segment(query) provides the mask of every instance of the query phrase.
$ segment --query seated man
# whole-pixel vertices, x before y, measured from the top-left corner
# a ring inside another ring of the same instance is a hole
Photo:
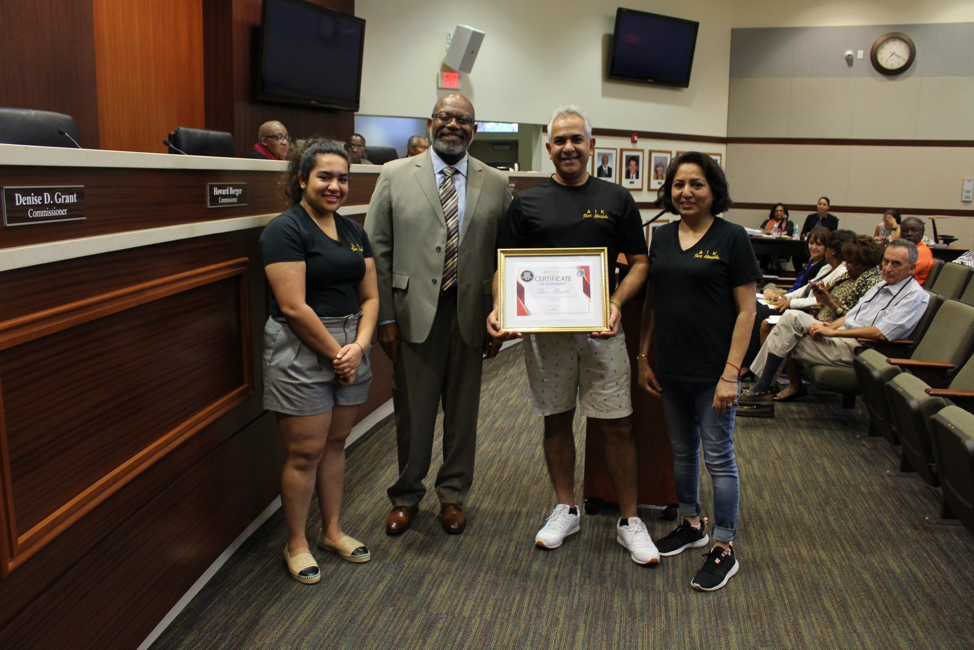
[[[350,164],[361,164],[372,165],[373,163],[364,157],[366,152],[366,140],[361,134],[354,133],[346,140],[345,148],[348,155]]]
[[[421,135],[412,135],[407,142],[407,157],[412,157],[423,153],[427,151],[429,147],[429,140],[425,137]]]
[[[768,417],[774,417],[773,386],[785,358],[790,354],[795,358],[818,365],[852,366],[856,348],[861,346],[857,339],[866,339],[882,342],[902,338],[910,333],[926,310],[929,297],[912,276],[918,259],[916,245],[904,239],[892,241],[885,251],[882,263],[883,280],[870,289],[848,313],[830,322],[822,322],[803,312],[789,309],[770,333],[750,369],[759,377],[754,387],[741,393],[738,415]]]
[[[289,149],[290,141],[287,130],[280,121],[268,121],[261,125],[258,136],[258,142],[254,146],[252,151],[248,154],[247,158],[275,160],[285,160]]]
[[[923,286],[934,264],[933,252],[925,242],[924,232],[925,228],[923,221],[915,217],[907,217],[901,220],[900,229],[901,235],[903,239],[913,242],[916,246],[918,250],[918,260],[914,274],[914,278]]]

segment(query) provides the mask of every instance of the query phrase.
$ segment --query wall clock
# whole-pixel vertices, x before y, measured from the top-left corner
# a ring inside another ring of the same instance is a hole
[[[911,38],[905,34],[893,32],[885,34],[877,39],[873,45],[870,54],[870,59],[874,68],[882,74],[890,76],[898,75],[906,71],[914,62],[916,55],[916,48]]]

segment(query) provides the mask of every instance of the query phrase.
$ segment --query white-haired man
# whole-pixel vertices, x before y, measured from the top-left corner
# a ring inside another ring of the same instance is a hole
[[[574,498],[575,447],[572,428],[575,411],[598,422],[604,441],[606,464],[618,497],[622,517],[617,524],[617,541],[629,550],[632,560],[640,564],[656,564],[660,557],[643,522],[637,516],[637,456],[631,425],[630,366],[623,333],[619,328],[622,305],[644,285],[648,269],[648,257],[638,209],[628,189],[591,176],[586,169],[595,141],[591,135],[591,125],[582,111],[573,105],[556,109],[548,127],[548,151],[556,170],[551,178],[516,195],[501,227],[499,247],[534,248],[606,247],[608,251],[606,272],[611,290],[609,332],[584,334],[560,333],[527,334],[523,345],[534,411],[544,417],[544,452],[558,504],[535,539],[538,547],[557,549],[567,536],[579,531],[580,513]],[[615,286],[616,259],[620,253],[625,254],[630,270],[622,282]],[[500,330],[496,307],[488,319],[488,331],[496,337],[511,337]]]

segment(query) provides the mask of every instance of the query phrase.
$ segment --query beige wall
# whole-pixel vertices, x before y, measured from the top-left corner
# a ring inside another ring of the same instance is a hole
[[[733,24],[734,28],[857,25],[941,23],[974,21],[974,3],[966,0],[734,0]]]
[[[559,0],[555,2],[525,2],[521,0],[458,0],[446,4],[429,0],[393,2],[386,0],[356,0],[356,14],[367,20],[361,114],[425,118],[442,91],[436,90],[435,79],[445,55],[446,34],[460,22],[487,33],[472,72],[462,75],[463,91],[474,103],[480,120],[545,124],[555,106],[575,102],[588,112],[597,127],[724,136],[726,132],[732,6],[722,0],[700,0],[690,3],[667,0],[628,3],[633,8],[701,21],[690,89],[676,89],[605,80],[607,50],[618,0]]]

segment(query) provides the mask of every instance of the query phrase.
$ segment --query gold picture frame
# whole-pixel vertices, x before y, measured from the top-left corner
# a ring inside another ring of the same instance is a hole
[[[498,316],[502,330],[518,332],[545,332],[584,333],[609,331],[609,293],[607,247],[592,248],[508,249],[498,249]]]

